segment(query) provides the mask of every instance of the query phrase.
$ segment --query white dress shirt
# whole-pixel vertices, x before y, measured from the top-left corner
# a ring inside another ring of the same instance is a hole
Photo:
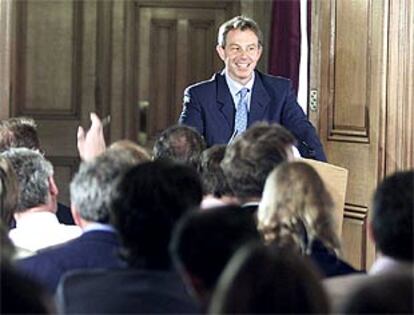
[[[34,252],[44,248],[62,243],[77,237],[83,232],[78,226],[60,224],[55,214],[47,211],[43,211],[41,212],[37,212],[27,213],[16,221],[16,228],[9,231],[9,236],[15,246],[28,251]]]

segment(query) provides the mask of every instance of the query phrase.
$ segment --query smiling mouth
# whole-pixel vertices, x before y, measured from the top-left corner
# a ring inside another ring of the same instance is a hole
[[[236,66],[241,69],[246,69],[250,67],[250,63],[248,64],[244,64],[236,63]]]

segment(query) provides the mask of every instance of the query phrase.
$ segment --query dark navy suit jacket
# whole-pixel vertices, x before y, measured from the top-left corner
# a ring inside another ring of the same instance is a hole
[[[62,281],[59,285],[56,295],[57,306],[60,314],[120,314],[124,313],[143,314],[159,314],[163,313],[176,314],[199,314],[200,310],[195,301],[188,293],[180,277],[172,271],[144,270],[125,268],[127,269],[106,271],[98,270],[76,271],[69,273],[63,277]]]
[[[255,79],[252,92],[248,122],[248,127],[259,121],[263,121],[279,123],[289,130],[298,140],[298,149],[303,157],[326,161],[326,157],[321,143],[314,128],[297,102],[291,86],[290,80],[283,78],[263,74],[255,70]],[[235,106],[223,72],[217,73],[209,80],[198,83],[187,88],[184,93],[184,102],[183,110],[180,116],[179,123],[191,126],[198,130],[204,137],[208,146],[228,143],[233,133],[234,128]]]
[[[54,293],[63,274],[69,271],[77,269],[102,268],[117,268],[125,266],[118,255],[119,242],[115,233],[107,231],[89,231],[82,234],[80,237],[63,244],[52,247],[39,252],[37,255],[17,261],[17,266],[26,276],[36,280],[43,285],[53,293]]]

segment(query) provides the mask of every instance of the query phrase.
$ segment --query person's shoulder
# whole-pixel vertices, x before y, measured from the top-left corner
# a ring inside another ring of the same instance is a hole
[[[261,80],[264,84],[268,83],[271,84],[275,84],[288,87],[291,83],[291,80],[285,77],[272,75],[270,74],[265,74],[261,72],[256,70],[255,73],[256,76],[261,79]]]
[[[186,94],[187,93],[191,91],[192,92],[199,91],[208,90],[212,88],[215,88],[216,85],[218,80],[223,79],[224,79],[224,76],[220,73],[214,73],[212,77],[210,79],[202,81],[197,82],[190,85],[185,89]]]

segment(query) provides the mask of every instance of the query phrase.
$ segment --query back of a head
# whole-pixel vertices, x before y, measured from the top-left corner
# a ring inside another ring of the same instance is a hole
[[[85,220],[94,222],[107,223],[109,222],[110,205],[112,196],[111,192],[118,177],[136,164],[142,161],[142,157],[134,154],[127,150],[114,148],[110,148],[100,155],[91,161],[82,163],[79,170],[74,177],[70,185],[71,203],[75,206],[81,217]]]
[[[288,130],[279,125],[275,124],[258,123],[248,129],[232,143],[228,145],[224,158],[221,165],[230,185],[236,196],[242,199],[244,198],[261,197],[265,181],[270,172],[278,165],[282,162],[288,160],[288,152],[291,146],[295,144],[295,140]]]
[[[31,150],[26,148],[11,148],[8,150],[3,152],[2,156],[6,158],[10,161],[17,176],[19,195],[18,201],[15,212],[23,212],[26,210],[37,206],[46,204],[48,202],[49,194],[49,177],[53,176],[53,167],[51,163],[44,158],[42,154],[35,150]]]
[[[413,300],[414,292],[413,288],[414,284],[414,278],[412,273],[388,273],[369,276],[366,281],[356,288],[350,295],[344,303],[342,307],[342,314],[413,314],[414,310],[414,305]]]
[[[174,261],[179,269],[200,279],[207,290],[213,290],[219,277],[225,266],[237,249],[243,245],[251,241],[260,241],[260,236],[257,230],[254,218],[251,213],[237,206],[224,206],[226,207],[215,208],[205,211],[193,212],[182,219],[175,230],[170,248]]]
[[[203,185],[204,194],[206,195],[210,194],[218,198],[225,196],[233,196],[233,192],[230,187],[225,176],[223,171],[220,165],[224,157],[226,149],[226,145],[215,145],[203,151],[201,155],[201,177]]]
[[[202,198],[202,190],[200,180],[196,171],[188,166],[175,164],[164,161],[155,161],[140,164],[134,167],[121,177],[120,182],[116,185],[111,210],[113,217],[113,222],[120,235],[126,254],[126,258],[130,266],[149,269],[169,269],[171,264],[168,252],[168,246],[173,228],[175,224],[183,214],[191,209],[199,206]]]
[[[1,219],[3,223],[6,227],[10,226],[12,220],[13,214],[17,206],[18,198],[18,188],[16,175],[14,170],[11,164],[8,159],[0,155],[0,207]]]
[[[122,139],[124,140],[119,140],[111,144],[109,147],[110,150],[128,151],[133,157],[135,159],[137,163],[145,162],[150,160],[150,156],[146,150],[142,147],[136,143],[132,141],[127,139]]]
[[[318,275],[313,268],[311,264],[302,257],[289,250],[260,244],[250,244],[238,251],[229,262],[220,279],[210,306],[210,314],[248,314],[271,313],[275,314],[328,313],[328,303]]]
[[[339,252],[340,246],[339,240],[335,233],[335,228],[333,214],[333,201],[322,180],[316,171],[309,165],[303,162],[285,162],[278,166],[269,176],[266,182],[258,213],[259,228],[267,241],[274,241],[280,244],[289,244],[295,247],[304,254],[310,254],[312,250],[312,245],[315,240],[322,242],[326,247],[334,251]]]
[[[414,171],[399,172],[387,177],[379,186],[374,194],[373,203],[373,209],[371,221],[373,236],[378,249],[384,254],[398,260],[413,261],[413,223],[414,201]]]
[[[203,138],[194,128],[183,125],[174,125],[163,131],[154,144],[153,153],[155,159],[168,160],[184,164],[193,167],[197,170],[199,170],[200,156],[205,147],[205,142]]]
[[[28,117],[13,117],[8,119],[0,121],[0,152],[4,151],[10,148],[24,147],[30,149],[39,150],[40,146],[40,143],[37,132],[37,127],[35,122],[32,118]]]

